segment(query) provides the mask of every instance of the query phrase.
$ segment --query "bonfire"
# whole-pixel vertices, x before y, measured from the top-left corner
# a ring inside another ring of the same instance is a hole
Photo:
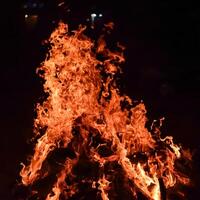
[[[36,71],[44,79],[44,91],[47,97],[43,103],[38,104],[36,108],[37,116],[34,122],[34,129],[36,141],[33,155],[22,169],[20,173],[23,185],[31,187],[32,195],[36,195],[38,199],[54,200],[65,199],[88,199],[83,195],[90,194],[90,199],[100,199],[104,200],[119,199],[137,199],[139,194],[150,200],[159,200],[164,199],[163,194],[178,184],[187,184],[191,181],[176,168],[176,161],[182,158],[182,151],[181,146],[174,144],[172,136],[162,137],[158,126],[153,125],[148,130],[146,125],[147,119],[145,106],[142,102],[135,106],[131,99],[120,91],[116,79],[121,72],[121,65],[125,60],[123,54],[123,47],[119,45],[116,52],[111,51],[107,48],[106,43],[101,37],[97,42],[93,41],[84,34],[85,28],[81,27],[75,31],[69,31],[67,24],[61,23],[50,36],[49,43],[51,47],[45,60]],[[38,184],[43,181],[47,186],[43,191]],[[119,193],[123,194],[121,198]]]

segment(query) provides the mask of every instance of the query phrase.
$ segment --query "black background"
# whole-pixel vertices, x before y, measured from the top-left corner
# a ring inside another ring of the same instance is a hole
[[[163,129],[163,135],[173,135],[175,142],[194,150],[194,160],[193,175],[196,188],[191,189],[190,199],[198,199],[198,194],[200,170],[199,158],[200,140],[200,58],[200,9],[197,3],[190,1],[164,1],[154,2],[142,0],[122,1],[70,1],[65,3],[71,11],[58,6],[59,0],[44,1],[43,8],[29,9],[24,9],[23,6],[26,1],[2,2],[1,7],[1,42],[0,47],[1,51],[0,72],[0,193],[0,200],[7,200],[14,199],[15,185],[19,180],[20,162],[24,162],[33,147],[26,142],[31,139],[35,106],[42,94],[41,80],[35,74],[36,68],[45,57],[45,49],[41,44],[42,40],[47,39],[59,19],[63,19],[75,28],[79,23],[85,23],[86,18],[93,12],[99,12],[103,14],[102,23],[112,20],[116,25],[112,37],[113,42],[119,41],[126,46],[125,56],[127,61],[124,67],[123,83],[125,92],[135,100],[143,100],[148,110],[148,116],[151,121],[164,116],[166,118]],[[38,22],[32,29],[28,28],[24,15],[38,14]]]

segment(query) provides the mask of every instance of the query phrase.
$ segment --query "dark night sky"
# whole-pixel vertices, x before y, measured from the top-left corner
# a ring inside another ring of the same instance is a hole
[[[109,1],[70,1],[74,3],[66,3],[72,11],[68,12],[62,8],[57,8],[58,1],[54,0],[51,1],[44,1],[43,7],[26,11],[23,7],[23,1],[7,2],[7,5],[2,6],[3,10],[1,20],[1,56],[0,87],[1,95],[0,102],[1,108],[0,121],[1,125],[0,154],[1,158],[0,183],[0,200],[13,200],[14,186],[19,179],[18,175],[20,168],[20,162],[25,161],[27,155],[31,150],[31,145],[26,142],[31,138],[34,113],[34,105],[38,101],[42,94],[41,80],[35,75],[35,69],[43,59],[45,55],[45,50],[41,45],[41,41],[47,38],[55,26],[51,21],[62,19],[70,23],[72,27],[76,27],[80,23],[84,23],[91,12],[97,11],[103,14],[102,22],[114,21],[115,27],[112,37],[113,42],[119,41],[127,47],[125,53],[127,61],[124,67],[124,73],[123,80],[126,93],[136,100],[143,99],[147,107],[149,120],[157,119],[164,116],[166,118],[163,130],[163,135],[167,134],[173,135],[177,143],[181,143],[185,146],[194,149],[196,153],[194,157],[194,173],[196,177],[200,177],[200,161],[199,157],[200,145],[200,57],[200,7],[196,3],[190,1],[177,3],[173,1],[162,0],[159,2],[154,2],[142,0],[138,1],[116,1],[114,4]],[[31,14],[39,14],[38,23],[32,28],[28,28],[24,17],[26,13]],[[198,191],[194,188],[191,199],[197,199]],[[43,2],[34,0],[33,2]]]

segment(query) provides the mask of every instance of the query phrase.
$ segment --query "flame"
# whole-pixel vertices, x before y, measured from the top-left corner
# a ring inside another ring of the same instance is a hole
[[[141,103],[134,107],[131,99],[125,95],[121,95],[116,83],[115,78],[120,71],[119,65],[125,61],[122,52],[112,52],[108,50],[102,36],[97,45],[83,34],[85,27],[80,27],[77,31],[69,32],[66,24],[60,23],[58,27],[51,35],[49,41],[51,45],[51,49],[42,65],[37,71],[44,80],[44,90],[48,95],[47,99],[41,104],[37,104],[37,117],[34,123],[36,135],[39,138],[35,146],[34,153],[27,166],[24,165],[20,173],[22,179],[22,183],[26,186],[32,185],[46,176],[48,176],[49,172],[42,173],[44,163],[55,149],[64,149],[70,146],[75,155],[73,158],[67,156],[61,168],[51,189],[46,197],[47,200],[58,200],[62,194],[67,199],[76,194],[79,190],[79,183],[76,182],[76,174],[74,168],[79,164],[83,153],[91,163],[97,163],[99,172],[97,177],[81,179],[82,183],[86,182],[90,185],[91,189],[97,189],[103,200],[109,200],[109,196],[113,186],[113,179],[117,172],[111,168],[112,173],[108,173],[107,168],[114,163],[118,165],[128,188],[134,197],[138,191],[151,200],[161,200],[161,195],[160,180],[162,180],[166,190],[176,185],[176,183],[181,183],[185,184],[189,183],[189,179],[177,171],[175,167],[175,161],[181,158],[181,147],[173,143],[173,137],[167,137],[162,139],[158,128],[150,132],[146,127],[146,110],[144,104]],[[74,181],[70,184],[66,182],[66,177],[70,177]],[[104,154],[108,151],[112,153],[105,155],[100,152],[105,147]],[[97,55],[101,55],[101,59],[97,59]]]

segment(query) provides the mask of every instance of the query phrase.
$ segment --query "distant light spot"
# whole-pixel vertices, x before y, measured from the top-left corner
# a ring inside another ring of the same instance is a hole
[[[97,15],[94,13],[92,13],[91,16],[93,18],[95,18]]]

